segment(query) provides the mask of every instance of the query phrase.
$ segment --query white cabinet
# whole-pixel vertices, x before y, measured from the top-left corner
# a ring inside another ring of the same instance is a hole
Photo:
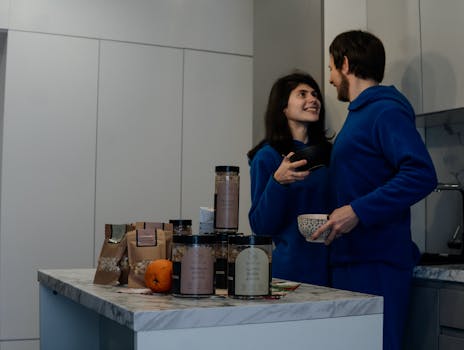
[[[8,27],[9,13],[9,9],[10,1],[8,0],[0,0],[0,29],[7,29]]]
[[[451,0],[440,2],[433,0],[414,0],[406,2],[399,0],[395,0],[387,2],[379,0],[367,0],[367,7],[368,29],[378,35],[384,42],[387,57],[385,77],[385,84],[395,84],[408,98],[418,114],[435,112],[439,111],[464,107],[464,70],[461,65],[464,60],[464,38],[462,34],[464,27],[462,20],[464,13],[464,2],[457,0]]]
[[[0,321],[1,327],[0,340],[29,339],[38,337],[38,299],[37,268],[91,267],[93,263],[94,241],[93,232],[95,173],[97,94],[98,41],[93,40],[9,31],[5,87],[1,185],[0,264]]]
[[[387,2],[382,0],[367,0],[367,28],[380,38],[385,46],[386,56],[386,60],[385,75],[383,83],[387,85],[395,85],[409,100],[417,113],[422,113],[422,99],[421,48],[420,39],[419,0],[412,0],[408,1],[400,0],[391,0]]]
[[[422,53],[423,93],[424,112],[431,112],[455,108],[464,107],[464,70],[463,66],[464,58],[464,24],[463,20],[464,12],[464,2],[460,0],[449,0],[440,2],[433,0],[420,0],[421,35]]]
[[[9,33],[0,33],[0,93],[4,98],[3,126],[1,130],[0,277],[0,350],[37,348],[38,328],[38,300],[36,270],[42,268],[92,267],[102,245],[104,224],[140,220],[192,218],[197,231],[199,207],[213,205],[214,164],[237,164],[241,169],[240,226],[242,232],[249,232],[247,214],[250,205],[248,167],[245,152],[251,147],[252,117],[252,0],[223,1],[211,0],[194,1],[142,0],[136,2],[112,1],[110,6],[102,1],[16,0],[0,0],[0,29],[7,26]]]
[[[97,38],[140,43],[154,44],[173,47],[189,48],[252,55],[253,0],[195,0],[139,0],[133,1],[121,0],[103,1],[81,0],[11,0],[10,25],[11,29]]]
[[[199,210],[200,206],[214,206],[214,187],[215,165],[236,165],[240,167],[240,178],[239,231],[246,233],[251,233],[248,222],[248,211],[250,207],[250,190],[249,169],[246,154],[251,147],[252,133],[252,59],[248,57],[236,56],[186,50],[184,67],[184,91],[182,139],[182,217],[187,218],[192,218],[194,231],[198,230],[198,222]]]
[[[182,50],[141,45],[101,41],[97,142],[96,209],[95,224],[97,255],[104,237],[104,223],[122,223],[138,220],[165,220],[178,218],[180,208],[181,170],[182,84]]]

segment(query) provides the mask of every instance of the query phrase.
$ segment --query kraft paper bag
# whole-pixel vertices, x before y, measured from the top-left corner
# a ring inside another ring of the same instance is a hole
[[[127,250],[127,244],[126,233],[131,227],[125,224],[119,225],[105,224],[105,239],[102,246],[98,261],[96,272],[94,278],[94,284],[113,285],[120,284],[120,280],[122,272],[121,266],[121,262]]]
[[[127,232],[127,244],[130,272],[129,270],[128,287],[133,288],[146,288],[144,279],[147,265],[154,260],[167,258],[166,237],[170,235],[160,228],[154,228],[149,225],[143,226],[149,228],[141,228],[141,225],[136,226],[135,231]]]

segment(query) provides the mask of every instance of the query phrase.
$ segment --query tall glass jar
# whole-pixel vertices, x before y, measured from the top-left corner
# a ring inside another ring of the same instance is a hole
[[[215,183],[214,206],[215,213],[214,220],[214,227],[216,232],[238,232],[239,203],[239,186],[240,182],[239,171],[239,167],[235,166],[215,166]]]

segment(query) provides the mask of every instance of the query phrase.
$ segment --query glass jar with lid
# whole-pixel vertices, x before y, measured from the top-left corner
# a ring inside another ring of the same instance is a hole
[[[169,223],[173,225],[173,234],[190,235],[192,234],[192,220],[188,219],[176,219],[174,220],[169,220]]]
[[[238,166],[215,166],[215,181],[214,204],[214,227],[216,232],[238,232],[239,207],[239,189],[240,185],[239,168]]]
[[[173,282],[172,291],[174,295],[194,296],[197,297],[213,295],[215,292],[214,282],[215,276],[214,264],[215,266],[215,251],[216,237],[213,235],[174,235],[172,249],[173,275]]]
[[[228,238],[228,295],[243,298],[253,298],[267,296],[271,294],[272,269],[272,238],[267,236],[246,235],[235,235]]]

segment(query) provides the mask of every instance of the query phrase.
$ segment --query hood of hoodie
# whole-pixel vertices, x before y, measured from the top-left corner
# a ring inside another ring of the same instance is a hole
[[[381,101],[383,103],[391,101],[399,105],[407,110],[407,114],[413,118],[415,117],[415,113],[413,108],[409,102],[404,95],[397,90],[394,86],[389,86],[377,85],[368,88],[361,92],[358,97],[349,104],[348,110],[354,112],[363,108],[367,105],[369,105],[377,101]]]

